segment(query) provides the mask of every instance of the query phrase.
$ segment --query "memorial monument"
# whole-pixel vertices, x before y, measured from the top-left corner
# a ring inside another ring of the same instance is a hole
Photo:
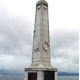
[[[32,57],[32,62],[30,66],[26,68],[25,69],[24,80],[57,80],[57,68],[55,68],[51,66],[50,51],[50,43],[49,28],[49,21],[48,17],[49,19],[48,14],[48,3],[44,0],[39,0],[36,4],[36,11],[35,20],[34,31],[33,42]]]

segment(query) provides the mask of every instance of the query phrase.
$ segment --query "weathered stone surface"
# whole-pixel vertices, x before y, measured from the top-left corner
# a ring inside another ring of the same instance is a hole
[[[57,80],[57,72],[55,72],[55,80]]]
[[[44,0],[39,0],[36,4],[36,9],[35,22],[34,31],[33,42],[32,57],[32,62],[30,66],[26,68],[25,69],[25,73],[24,80],[28,80],[28,73],[30,72],[34,73],[36,70],[37,74],[37,80],[44,80],[44,71],[51,71],[55,72],[55,80],[57,80],[57,68],[55,68],[51,66],[50,53],[50,39],[49,30],[49,26],[48,11],[48,3]]]
[[[48,4],[44,2],[47,2],[44,0],[40,0],[39,3],[41,3],[37,6],[36,4],[36,10],[35,23],[34,30],[33,45],[33,49],[32,53],[33,51],[32,56],[33,54],[32,59],[32,64],[35,64],[33,63],[38,64],[45,64],[47,63],[45,62],[50,63],[50,44],[49,31],[49,27],[48,12]],[[46,9],[43,7],[46,6]],[[46,4],[43,4],[44,3]],[[39,63],[36,63],[37,62]]]

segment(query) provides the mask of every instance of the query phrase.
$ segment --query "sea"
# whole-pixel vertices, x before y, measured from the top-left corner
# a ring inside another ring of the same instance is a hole
[[[0,80],[24,80],[24,76],[0,76]],[[59,76],[58,75],[57,80],[79,80],[79,76]]]

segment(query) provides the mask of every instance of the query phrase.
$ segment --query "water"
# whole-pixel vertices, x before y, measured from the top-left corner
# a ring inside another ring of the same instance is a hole
[[[0,76],[0,80],[24,80],[24,76]],[[58,76],[58,79],[56,80],[79,80],[79,76]]]
[[[58,76],[58,80],[79,80],[79,76]]]

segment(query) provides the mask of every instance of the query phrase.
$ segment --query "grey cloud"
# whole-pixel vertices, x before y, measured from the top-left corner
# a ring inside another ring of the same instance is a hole
[[[32,45],[33,31],[33,25],[28,21],[30,20],[28,20],[22,16],[18,15],[12,15],[11,17],[5,8],[4,9],[0,9],[1,13],[0,14],[0,68],[5,69],[10,69],[24,71],[24,68],[29,66],[31,62]]]
[[[29,51],[30,51],[32,46],[32,35],[33,33],[32,28],[33,28],[31,24],[29,24],[31,23],[27,21],[29,20],[25,20],[27,19],[20,17],[22,16],[15,16],[10,18],[12,19],[10,19],[7,17],[7,20],[6,17],[2,17],[2,16],[9,16],[5,13],[5,15],[0,15],[1,18],[0,19],[1,23],[0,21],[0,55],[1,53],[4,54],[8,54],[13,55],[11,54],[25,55],[23,54],[29,55],[25,53],[27,53],[27,51]],[[30,52],[28,52],[29,54]]]
[[[23,72],[25,67],[26,67],[30,66],[31,60],[32,59],[26,56],[27,57],[20,57],[22,56],[16,57],[8,55],[3,55],[1,56],[0,57],[0,68],[4,69],[8,69],[13,70],[22,71]],[[3,63],[4,63],[4,64],[3,65]]]
[[[24,68],[29,66],[31,62],[32,50],[32,45],[33,31],[33,27],[32,23],[22,16],[20,15],[12,15],[11,17],[5,8],[3,9],[2,10],[0,14],[0,68],[13,69],[23,70]],[[78,34],[78,30],[71,30],[69,31],[65,29],[60,29],[59,27],[61,26],[59,26],[55,29],[52,30],[54,31],[50,34],[51,40],[51,55],[52,61],[51,61],[53,66],[58,68],[60,70],[67,71],[71,70],[69,71],[78,71],[79,58],[78,57],[79,53],[78,55],[78,47],[79,41],[78,41],[79,39]],[[5,65],[9,64],[8,65],[8,66]],[[55,25],[54,27],[56,27]]]
[[[73,49],[76,49],[76,47],[77,47],[77,50],[78,50],[78,47],[77,46],[78,46],[78,43],[79,43],[79,31],[77,30],[76,31],[72,31],[72,30],[69,31],[63,28],[60,29],[56,29],[56,31],[55,32],[53,32],[53,34],[51,34],[51,42],[53,42],[54,45],[52,46],[53,48],[63,48],[64,47],[66,48],[66,47],[73,48]],[[76,47],[74,45],[77,45]],[[54,27],[56,27],[55,25]],[[53,30],[54,31],[54,30]],[[54,47],[55,46],[55,47]]]
[[[79,37],[79,33],[76,29],[76,32],[72,31],[73,30],[69,31],[66,31],[66,29],[61,30],[63,29],[59,30],[61,29],[56,29],[56,32],[53,32],[53,34],[51,34],[51,54],[52,52],[54,56],[54,53],[56,55],[60,53],[60,54],[68,56],[67,55],[69,52],[71,55],[70,51],[73,51],[74,52],[79,50],[79,46],[78,48],[79,43],[79,39],[78,35]],[[53,29],[53,31],[54,31],[54,30]]]
[[[51,35],[51,54],[52,60],[53,58],[55,62],[56,60],[56,62],[55,66],[56,64],[55,68],[56,67],[60,70],[65,70],[66,68],[66,71],[73,71],[71,72],[75,71],[74,72],[79,70],[79,32],[77,28],[74,32],[74,30],[67,31],[69,30],[63,29],[65,28],[58,29],[59,27],[58,25],[58,28],[54,29],[52,34]],[[58,61],[59,59],[60,61],[61,62]],[[53,61],[52,64],[54,64]],[[55,25],[54,27],[56,27]],[[57,65],[58,64],[60,65]]]

